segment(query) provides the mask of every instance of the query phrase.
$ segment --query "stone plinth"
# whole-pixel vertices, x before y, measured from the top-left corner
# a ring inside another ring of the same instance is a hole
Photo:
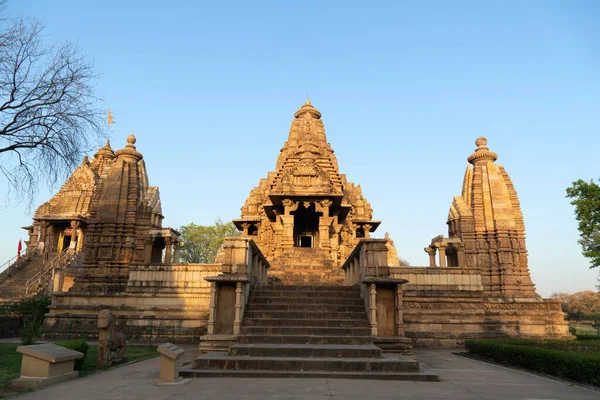
[[[20,377],[11,381],[11,388],[19,390],[25,390],[36,389],[77,377],[79,373],[73,370],[74,366],[74,360],[84,357],[83,353],[79,352],[52,344],[40,344],[42,345],[23,346],[19,346],[16,351],[23,354]]]
[[[167,342],[158,346],[157,350],[160,354],[160,377],[156,384],[171,384],[178,383],[182,380],[179,376],[179,370],[181,366],[182,358],[185,354],[186,351],[171,343]]]

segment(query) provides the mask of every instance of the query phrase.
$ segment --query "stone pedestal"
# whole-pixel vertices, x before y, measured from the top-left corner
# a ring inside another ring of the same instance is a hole
[[[181,366],[182,357],[183,357],[186,351],[171,343],[167,342],[158,346],[157,350],[160,354],[160,376],[156,383],[160,385],[163,384],[174,384],[179,383],[183,380],[179,376],[179,370]]]
[[[18,390],[29,390],[36,389],[60,382],[77,377],[79,372],[74,370],[74,360],[84,357],[83,353],[55,345],[56,344],[46,344],[27,346],[19,346],[16,351],[23,354],[20,377],[11,381],[11,388]]]

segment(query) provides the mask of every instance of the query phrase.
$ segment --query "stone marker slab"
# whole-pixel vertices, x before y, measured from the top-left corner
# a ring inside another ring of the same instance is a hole
[[[45,344],[26,346],[19,346],[16,351],[23,354],[20,377],[11,381],[11,387],[15,389],[35,389],[77,377],[79,373],[73,370],[74,366],[74,360],[83,358],[83,353],[49,343]]]
[[[186,351],[171,343],[167,342],[158,346],[157,350],[160,354],[160,376],[156,383],[159,385],[164,384],[177,384],[185,382],[179,376],[179,370],[181,366],[181,360]]]

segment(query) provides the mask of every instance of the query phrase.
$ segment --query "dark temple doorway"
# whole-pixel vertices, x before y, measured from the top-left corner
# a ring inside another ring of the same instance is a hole
[[[315,210],[315,204],[310,204],[308,208],[303,206],[305,204],[300,204],[298,208],[294,213],[294,239],[295,247],[316,247],[316,243],[318,243],[318,235],[319,215]]]

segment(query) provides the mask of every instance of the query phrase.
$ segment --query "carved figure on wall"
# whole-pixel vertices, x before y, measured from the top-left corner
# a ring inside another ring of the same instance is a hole
[[[111,311],[106,309],[99,311],[98,318],[98,326],[99,330],[98,339],[98,350],[96,364],[96,368],[101,368],[128,361],[124,355],[126,348],[126,339],[124,335],[117,330],[114,317]]]

